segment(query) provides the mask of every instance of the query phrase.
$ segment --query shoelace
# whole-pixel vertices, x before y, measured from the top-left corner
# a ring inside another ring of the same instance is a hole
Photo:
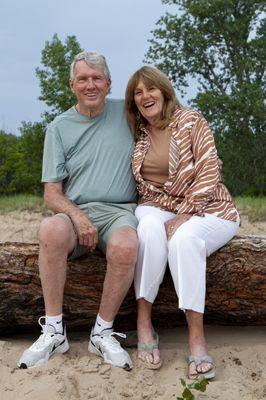
[[[117,332],[112,332],[112,333],[104,335],[100,335],[103,339],[103,340],[111,349],[115,349],[119,347],[120,347],[120,343],[116,340],[114,336],[118,336],[122,338],[126,338],[126,334],[121,333]]]
[[[55,334],[55,330],[53,326],[49,324],[43,323],[42,322],[43,318],[45,322],[45,317],[43,316],[39,318],[38,323],[41,327],[42,328],[40,337],[38,339],[33,345],[36,349],[42,348],[45,344],[48,334],[50,337]]]

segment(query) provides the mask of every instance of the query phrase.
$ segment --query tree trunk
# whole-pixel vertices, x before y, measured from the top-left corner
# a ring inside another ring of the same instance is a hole
[[[237,236],[226,245],[207,259],[207,286],[205,323],[240,325],[264,325],[266,321],[266,264],[265,260],[266,236]],[[35,328],[38,317],[44,314],[44,310],[41,286],[38,273],[38,245],[19,243],[0,243],[0,330],[1,334],[22,331],[31,331]],[[69,263],[68,275],[65,289],[64,306],[64,312],[68,325],[68,329],[88,329],[93,323],[99,307],[106,265],[105,258],[99,251],[95,252]],[[153,309],[153,318],[156,326],[169,327],[184,323],[184,314],[178,310],[178,302],[168,269]],[[136,305],[133,289],[131,288],[119,311],[116,321],[116,327],[128,330],[135,328],[136,316]]]

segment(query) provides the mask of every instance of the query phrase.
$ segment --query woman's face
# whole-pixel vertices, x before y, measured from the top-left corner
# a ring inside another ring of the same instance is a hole
[[[137,107],[139,111],[142,115],[151,125],[160,119],[162,114],[164,99],[162,92],[154,85],[149,86],[147,87],[141,79],[137,85],[134,92],[134,99]]]

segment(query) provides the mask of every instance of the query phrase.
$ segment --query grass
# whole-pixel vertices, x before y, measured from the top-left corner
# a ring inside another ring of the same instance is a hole
[[[266,197],[235,197],[234,200],[238,210],[243,214],[247,215],[250,222],[265,221],[266,221]]]
[[[46,210],[43,203],[43,198],[39,196],[24,194],[17,194],[19,195],[8,196],[4,196],[0,197],[0,214],[4,214],[14,210],[23,211],[25,210],[33,212],[40,212],[44,214]],[[266,197],[235,197],[234,200],[237,207],[239,211],[243,214],[247,215],[250,222],[262,221],[266,221]]]
[[[45,212],[45,208],[42,197],[33,195],[25,194],[17,194],[19,195],[5,196],[1,196],[0,199],[0,214],[4,214],[7,213],[11,211],[25,211],[25,210],[33,212],[39,212],[43,213]]]

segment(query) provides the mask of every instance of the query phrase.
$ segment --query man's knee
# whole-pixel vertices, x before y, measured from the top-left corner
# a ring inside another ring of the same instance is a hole
[[[138,241],[136,232],[130,228],[120,228],[118,232],[113,234],[110,239],[108,243],[106,256],[108,264],[112,266],[127,266],[130,268],[134,268],[137,259],[138,245]]]
[[[60,217],[52,216],[53,217],[48,217],[42,220],[38,233],[38,237],[40,245],[45,247],[52,246],[60,246],[73,247],[75,243],[75,238],[72,226],[68,221]]]

